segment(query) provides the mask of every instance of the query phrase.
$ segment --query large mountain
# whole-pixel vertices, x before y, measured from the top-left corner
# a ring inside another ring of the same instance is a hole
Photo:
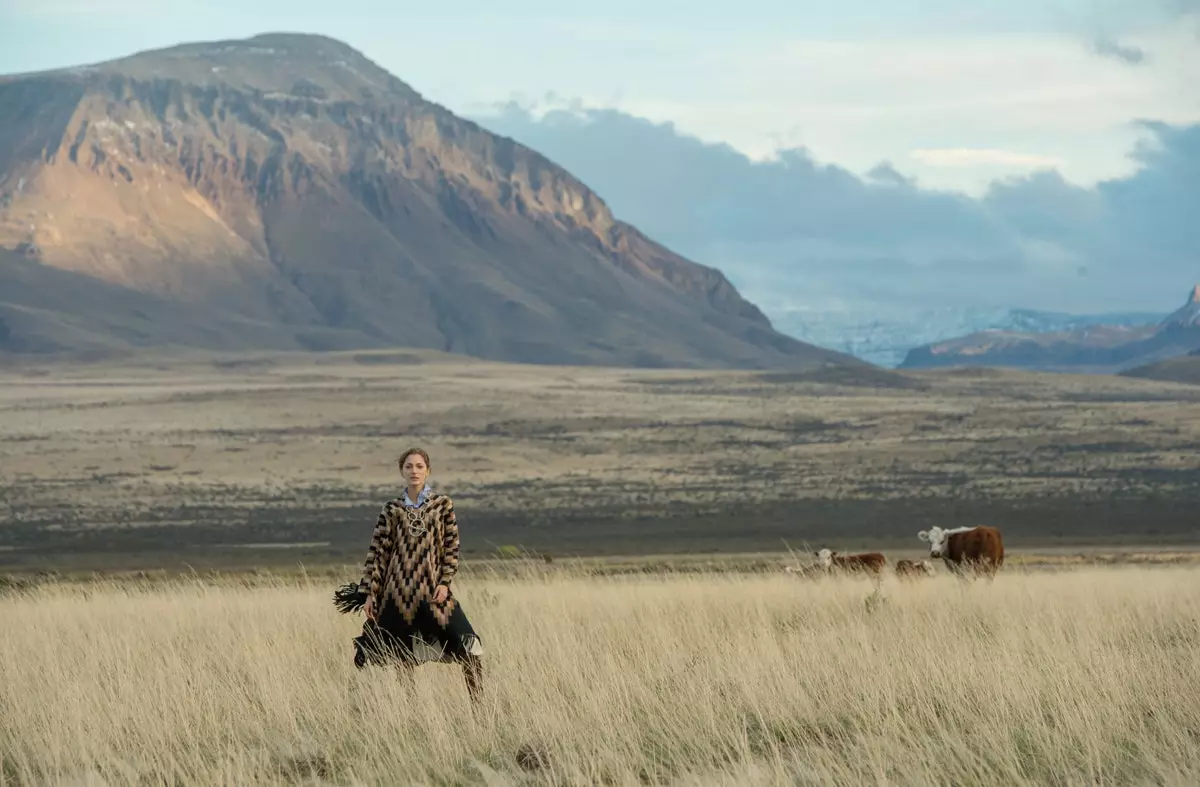
[[[716,270],[686,260],[619,220],[585,184],[537,153],[449,113],[343,43],[319,36],[272,34],[245,40],[190,44],[86,67],[0,78],[0,348],[10,351],[99,350],[160,344],[208,347],[332,348],[395,345],[432,348],[499,360],[634,365],[801,367],[823,362],[865,364],[784,336]]]
[[[1183,306],[1157,324],[1143,325],[1093,325],[1043,333],[1023,331],[981,331],[961,338],[930,344],[911,350],[900,367],[910,369],[970,365],[1015,367],[1028,369],[1103,372],[1121,372],[1187,354],[1200,348],[1200,286],[1195,286]]]

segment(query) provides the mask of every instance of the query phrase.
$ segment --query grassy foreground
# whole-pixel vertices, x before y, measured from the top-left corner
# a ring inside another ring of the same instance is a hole
[[[865,580],[802,581],[780,576],[472,578],[458,591],[487,647],[488,706],[474,719],[457,668],[427,664],[409,689],[389,670],[354,671],[348,645],[362,618],[335,614],[326,583],[256,587],[183,581],[156,586],[114,583],[47,586],[0,597],[0,784],[835,784],[857,785],[1200,784],[1200,569],[1115,567],[1001,576],[993,583],[962,584],[944,575],[906,586],[888,578],[877,596]],[[540,767],[517,763],[523,746],[545,760]]]

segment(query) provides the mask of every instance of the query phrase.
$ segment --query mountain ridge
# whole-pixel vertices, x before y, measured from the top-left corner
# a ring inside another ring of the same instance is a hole
[[[439,107],[344,43],[318,35],[264,34],[253,38],[191,43],[86,66],[0,79],[0,246],[40,264],[99,279],[125,289],[211,310],[215,319],[235,318],[287,328],[279,334],[323,333],[338,345],[357,335],[364,346],[400,344],[510,361],[767,368],[863,362],[786,337],[716,269],[685,259],[614,216],[598,194],[549,159]]]
[[[770,313],[772,323],[781,330],[801,340],[847,353],[885,368],[897,368],[912,348],[985,332],[1004,331],[1038,334],[1068,331],[1092,325],[1146,325],[1159,322],[1165,317],[1162,313],[1118,312],[1084,315],[1019,308],[952,306],[929,309],[901,306],[886,310],[865,301],[856,308],[842,307],[835,311],[776,309]]]
[[[933,368],[966,365],[981,366],[1002,366],[1053,371],[1123,372],[1200,350],[1200,284],[1191,290],[1185,303],[1158,323],[1146,325],[1084,325],[1071,330],[1040,333],[1016,331],[982,331],[945,341],[910,349],[899,369]]]

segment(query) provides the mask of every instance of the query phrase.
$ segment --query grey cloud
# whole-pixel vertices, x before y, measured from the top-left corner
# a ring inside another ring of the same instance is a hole
[[[706,143],[678,132],[671,124],[657,124],[613,110],[549,113],[539,120],[517,105],[508,103],[497,116],[476,119],[481,124],[521,142],[565,166],[601,195],[618,214],[640,220],[653,232],[668,242],[706,240],[753,242],[816,239],[871,248],[889,248],[901,244],[957,245],[961,250],[1004,247],[1007,236],[974,201],[960,194],[919,189],[897,172],[885,183],[866,181],[840,166],[817,163],[805,149],[781,150],[777,161],[755,162],[727,145]],[[886,171],[876,167],[873,181],[879,181]]]
[[[1150,139],[1138,145],[1130,154],[1140,168],[1127,177],[1105,181],[1088,190],[1067,183],[1056,173],[1042,173],[993,185],[983,203],[1018,234],[1057,242],[1106,267],[1131,274],[1200,276],[1200,221],[1195,220],[1200,199],[1200,125],[1178,126],[1146,120],[1140,125],[1150,132]]]
[[[878,183],[888,183],[894,185],[912,187],[916,185],[915,180],[901,173],[889,162],[884,161],[878,164],[867,173],[867,178]]]
[[[825,292],[841,300],[849,293],[893,292],[916,306],[945,305],[946,299],[1081,310],[1164,308],[1200,274],[1200,223],[1194,219],[1200,200],[1200,125],[1179,127],[1153,121],[1142,124],[1150,140],[1130,153],[1141,167],[1132,175],[1083,189],[1051,171],[995,182],[983,198],[923,188],[884,161],[862,177],[846,169],[818,162],[805,149],[784,150],[775,161],[755,162],[726,145],[704,143],[673,128],[611,110],[552,112],[540,119],[512,104],[477,122],[543,153],[581,178],[608,203],[616,215],[692,258],[720,267],[737,283],[752,285],[752,294],[810,300]]]
[[[1139,65],[1146,61],[1147,56],[1144,50],[1138,47],[1129,45],[1123,45],[1110,38],[1102,37],[1093,40],[1091,50],[1099,56],[1120,61],[1130,65]]]
[[[1133,153],[1141,168],[1129,177],[1100,183],[1098,189],[1109,209],[1109,231],[1121,244],[1126,254],[1152,254],[1162,263],[1200,268],[1200,223],[1197,218],[1200,201],[1200,125],[1178,127],[1156,121],[1146,121],[1141,124],[1153,134],[1152,141],[1140,145]]]
[[[1027,176],[993,182],[981,202],[1014,233],[1024,237],[1074,246],[1085,243],[1098,227],[1103,225],[1107,212],[1103,196],[1095,189],[1085,189],[1069,183],[1057,171],[1043,171]]]

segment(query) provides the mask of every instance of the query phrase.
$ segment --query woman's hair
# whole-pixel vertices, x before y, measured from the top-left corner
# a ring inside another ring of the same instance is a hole
[[[424,460],[428,469],[432,471],[432,465],[428,453],[423,449],[414,447],[407,450],[399,457],[397,465],[400,470],[402,470],[406,459],[415,454],[421,456]]]

